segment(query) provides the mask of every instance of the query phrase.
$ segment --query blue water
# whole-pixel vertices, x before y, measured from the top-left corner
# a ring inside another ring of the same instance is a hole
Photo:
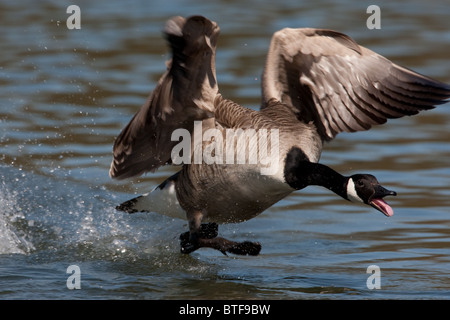
[[[4,1],[0,3],[0,195],[0,299],[450,299],[450,107],[448,103],[418,116],[396,120],[367,132],[341,135],[325,147],[321,161],[344,174],[366,172],[374,174],[385,186],[398,192],[398,197],[388,200],[396,213],[389,219],[369,207],[351,204],[320,188],[310,187],[283,200],[256,218],[245,223],[220,226],[220,234],[229,239],[259,241],[264,246],[258,257],[224,256],[215,250],[201,249],[190,255],[179,254],[178,235],[187,230],[186,222],[152,214],[127,215],[114,209],[116,205],[150,189],[177,169],[165,168],[157,173],[129,181],[114,181],[107,177],[114,139],[144,101],[165,69],[168,49],[160,33],[165,21],[172,15],[202,14],[218,22],[221,27],[217,58],[217,73],[222,94],[246,106],[257,107],[260,101],[260,77],[271,34],[284,27],[319,27],[335,29],[348,34],[362,44],[410,68],[450,84],[450,12],[445,1],[408,1],[407,5],[383,1],[378,3],[381,9],[381,30],[369,30],[366,26],[368,1],[332,1],[214,1],[135,1],[125,3],[118,1],[81,1],[81,30],[69,30],[66,26],[68,4],[57,1]],[[379,289],[369,289],[367,267],[376,264],[381,272]],[[67,280],[73,274],[66,272],[72,264],[80,268],[80,289],[68,289]]]

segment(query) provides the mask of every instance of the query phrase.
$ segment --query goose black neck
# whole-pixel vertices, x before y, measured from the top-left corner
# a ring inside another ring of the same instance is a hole
[[[284,173],[286,182],[293,188],[297,190],[303,189],[309,185],[316,185],[324,187],[332,191],[345,199],[348,199],[346,188],[349,178],[342,175],[331,168],[323,164],[310,162],[305,154],[298,148],[292,148],[287,155],[285,164]]]

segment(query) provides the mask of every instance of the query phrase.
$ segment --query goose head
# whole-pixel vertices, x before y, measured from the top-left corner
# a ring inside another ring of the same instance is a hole
[[[369,205],[381,212],[385,215],[389,217],[393,215],[393,210],[383,199],[384,197],[389,196],[393,196],[397,195],[396,192],[387,189],[383,187],[373,175],[367,174],[356,174],[349,177],[348,182],[346,188],[347,195],[347,199],[353,202],[361,202],[365,204]]]
[[[296,190],[302,189],[309,185],[318,185],[327,188],[343,198],[352,202],[363,203],[371,206],[389,217],[393,215],[393,210],[382,198],[391,195],[396,195],[396,192],[388,190],[382,186],[374,176],[369,174],[356,174],[349,176],[342,175],[328,166],[318,163],[314,163],[309,161],[305,153],[297,147],[293,147],[288,153],[285,160],[284,174],[285,182],[291,187]]]

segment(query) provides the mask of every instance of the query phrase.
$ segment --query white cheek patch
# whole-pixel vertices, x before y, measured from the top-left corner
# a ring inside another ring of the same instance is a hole
[[[347,195],[348,199],[352,202],[360,202],[364,203],[364,201],[358,196],[353,179],[350,178],[348,181],[347,188]]]

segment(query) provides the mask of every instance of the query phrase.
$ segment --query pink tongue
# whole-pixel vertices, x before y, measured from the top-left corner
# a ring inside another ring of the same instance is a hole
[[[377,206],[382,209],[383,213],[387,216],[389,217],[393,215],[393,210],[383,199],[379,198],[375,199],[373,199],[372,202]]]

